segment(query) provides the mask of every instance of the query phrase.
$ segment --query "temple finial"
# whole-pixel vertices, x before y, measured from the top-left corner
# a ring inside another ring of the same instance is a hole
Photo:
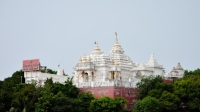
[[[116,44],[118,44],[117,32],[115,32],[116,38]]]
[[[117,36],[117,32],[115,32],[116,38]]]

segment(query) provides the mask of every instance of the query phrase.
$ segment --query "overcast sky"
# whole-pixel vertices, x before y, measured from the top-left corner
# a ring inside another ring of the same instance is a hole
[[[101,50],[108,55],[115,42],[115,36],[114,32],[118,33],[119,42],[127,55],[136,63],[147,63],[152,53],[154,53],[158,63],[163,65],[167,73],[180,62],[183,68],[189,70],[200,68],[200,0],[145,0],[91,0],[0,0],[0,72],[1,70],[0,80],[10,76],[16,71],[22,69],[22,61],[28,59],[35,59],[39,58],[42,65],[52,69],[57,70],[60,63],[60,69],[64,69],[67,74],[72,75],[73,68],[81,56],[88,55],[92,52],[95,46],[93,42],[97,41]]]

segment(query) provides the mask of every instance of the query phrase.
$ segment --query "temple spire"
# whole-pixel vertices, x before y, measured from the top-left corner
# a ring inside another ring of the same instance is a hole
[[[118,42],[117,33],[118,32],[115,32],[116,38],[116,44],[120,44]]]
[[[98,45],[98,42],[95,42],[96,46],[93,51],[92,54],[95,55],[93,54],[98,54],[99,55],[104,53],[100,50],[100,49]]]
[[[116,38],[115,44],[114,45],[110,52],[110,53],[114,53],[123,54],[124,52],[121,46],[118,41],[117,34],[117,32],[115,32]]]
[[[157,65],[157,62],[154,56],[154,54],[153,52],[148,63],[150,65],[155,65],[153,66]]]

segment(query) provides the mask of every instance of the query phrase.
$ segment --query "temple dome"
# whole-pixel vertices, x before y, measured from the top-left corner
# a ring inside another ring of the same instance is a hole
[[[87,61],[91,61],[91,58],[89,57],[87,57]]]
[[[100,50],[100,49],[98,45],[98,43],[96,43],[96,46],[92,52],[91,55],[100,55],[104,53]]]
[[[84,57],[83,56],[82,61],[87,61],[87,58],[85,54]]]
[[[119,44],[117,36],[116,37],[116,41],[110,52],[111,53],[123,54],[124,52],[124,51],[120,44]]]

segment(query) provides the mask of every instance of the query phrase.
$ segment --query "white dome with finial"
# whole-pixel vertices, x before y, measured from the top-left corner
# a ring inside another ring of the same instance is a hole
[[[83,58],[82,57],[82,62],[88,61],[87,60],[87,58],[85,54]]]
[[[124,52],[123,48],[121,46],[118,41],[117,34],[115,31],[116,36],[116,40],[114,45],[111,50],[110,53],[117,54],[123,54]]]
[[[104,53],[100,50],[100,49],[98,45],[98,43],[96,43],[96,46],[92,52],[91,55],[100,55]]]

